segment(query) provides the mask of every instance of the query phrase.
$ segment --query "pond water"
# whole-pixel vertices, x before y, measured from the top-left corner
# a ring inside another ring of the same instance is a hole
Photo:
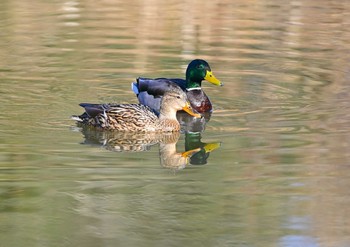
[[[350,6],[347,1],[285,1],[277,0],[255,1],[158,1],[110,1],[62,1],[1,0],[0,8],[0,246],[294,246],[350,246],[350,62]],[[135,136],[78,129],[69,115],[82,113],[81,102],[102,103],[136,103],[138,99],[131,93],[130,84],[136,77],[183,77],[188,62],[196,58],[202,58],[209,62],[214,73],[225,85],[219,88],[203,81],[203,87],[214,105],[214,112],[201,132],[183,131],[178,135],[152,137],[139,135]],[[200,147],[201,151],[186,161],[180,153]],[[206,154],[202,148],[207,145],[211,148]]]

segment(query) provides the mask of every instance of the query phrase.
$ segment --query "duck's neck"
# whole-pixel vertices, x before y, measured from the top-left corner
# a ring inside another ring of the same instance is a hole
[[[179,131],[180,129],[180,125],[178,121],[177,120],[169,119],[160,119],[160,123],[163,131],[168,132],[172,132]]]
[[[202,86],[202,82],[199,82],[187,80],[186,87],[187,89],[200,88]]]
[[[200,88],[201,86],[201,81],[196,81],[190,78],[186,78],[186,88],[189,89],[196,88]]]
[[[189,67],[186,71],[186,87],[189,89],[194,88],[201,87],[201,83],[203,79],[197,72],[192,69],[189,69]]]
[[[169,112],[169,111],[165,113],[162,109],[160,109],[159,120],[163,130],[168,131],[179,131],[180,129],[180,125],[176,117],[176,111]]]

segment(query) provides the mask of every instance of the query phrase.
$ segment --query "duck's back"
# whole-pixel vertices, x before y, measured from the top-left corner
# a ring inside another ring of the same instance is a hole
[[[129,131],[147,132],[148,131],[160,131],[162,127],[161,126],[158,118],[149,107],[143,105],[137,104],[106,104],[102,105],[84,104],[82,105],[85,109],[86,113],[81,116],[85,116],[84,123],[92,126],[110,130]]]
[[[186,88],[186,81],[182,79],[175,79],[159,78],[153,79],[147,78],[143,78],[139,77],[141,78],[137,78],[137,81],[132,83],[132,89],[137,96],[140,103],[141,104],[148,106],[152,109],[158,114],[160,109],[160,105],[161,97],[167,92],[174,90],[179,87],[183,90],[187,89]]]
[[[158,117],[154,114],[150,108],[146,106],[138,104],[121,104],[116,106],[112,106],[110,109],[106,111],[107,119],[107,123],[110,129],[120,130],[125,131],[156,131],[160,129]]]

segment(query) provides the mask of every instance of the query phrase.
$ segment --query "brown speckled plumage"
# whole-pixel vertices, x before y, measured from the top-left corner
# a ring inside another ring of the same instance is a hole
[[[79,105],[85,108],[85,112],[79,116],[73,116],[73,119],[78,121],[78,124],[86,125],[108,130],[139,132],[174,132],[180,130],[180,125],[176,118],[176,111],[190,108],[190,115],[191,113],[191,109],[185,93],[180,88],[166,93],[162,99],[159,117],[148,107],[140,104],[92,104],[84,103]],[[199,117],[199,115],[192,112],[195,116]]]

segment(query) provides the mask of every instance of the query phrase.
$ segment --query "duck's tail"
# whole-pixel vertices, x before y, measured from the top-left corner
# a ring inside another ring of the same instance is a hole
[[[73,116],[72,114],[71,119],[76,121],[79,122],[83,122],[83,120],[80,116],[74,115]]]

